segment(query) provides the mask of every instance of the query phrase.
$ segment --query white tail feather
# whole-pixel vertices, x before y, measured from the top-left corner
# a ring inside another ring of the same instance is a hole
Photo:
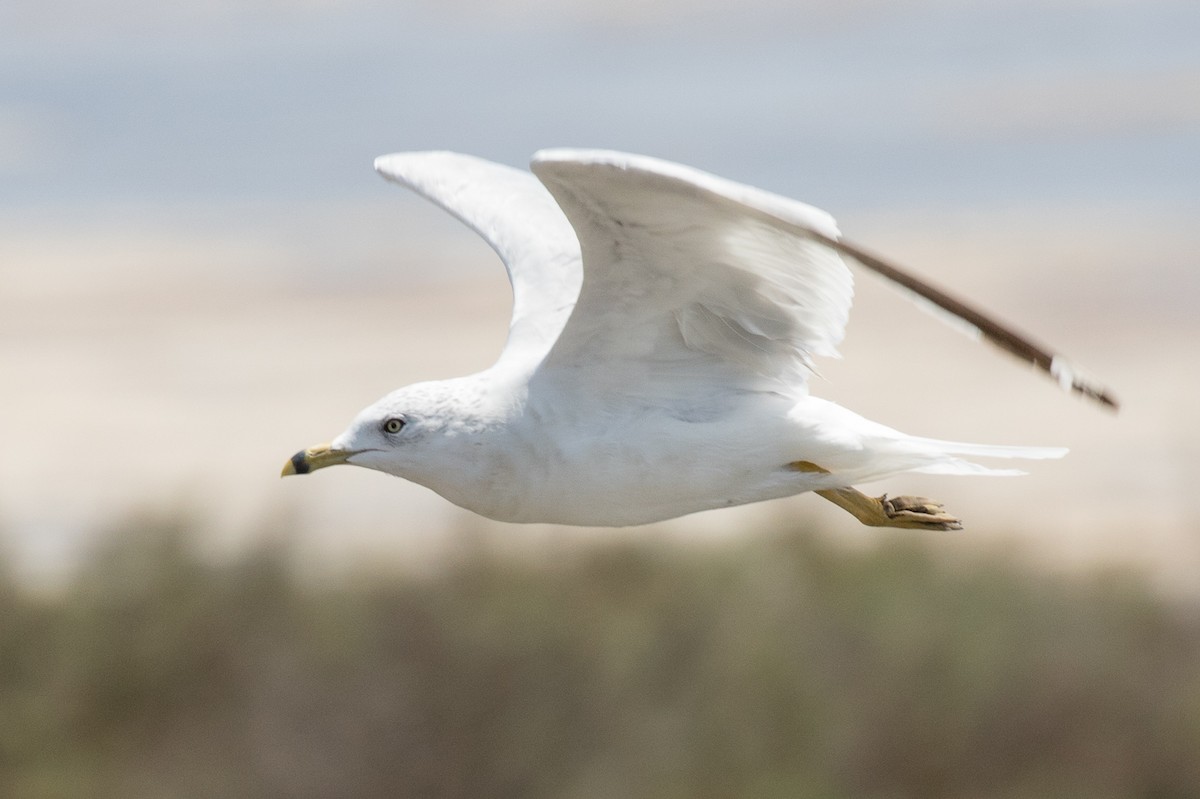
[[[906,439],[907,442],[927,451],[944,453],[950,455],[958,455],[976,457],[1041,460],[1063,458],[1069,451],[1066,447],[994,445],[948,441],[929,438],[912,437]]]
[[[956,456],[1036,460],[1061,458],[1069,452],[1065,447],[1040,447],[980,444],[923,438],[910,438],[905,443],[926,454],[943,456],[911,470],[918,473],[964,475],[1001,476],[1017,476],[1025,474],[1024,470],[1010,468],[998,469],[981,465]]]

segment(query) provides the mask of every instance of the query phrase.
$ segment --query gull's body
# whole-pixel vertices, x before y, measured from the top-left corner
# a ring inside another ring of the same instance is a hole
[[[501,521],[613,526],[645,523],[704,510],[816,491],[869,524],[947,528],[958,524],[930,500],[869,498],[851,486],[903,472],[999,474],[962,457],[1040,458],[1061,456],[1066,450],[965,444],[907,436],[807,393],[814,356],[836,356],[852,299],[852,277],[841,256],[845,253],[947,310],[999,345],[1051,372],[1065,385],[1113,405],[1106,393],[1076,377],[1059,358],[958,302],[842,241],[831,217],[818,209],[667,162],[603,151],[545,151],[535,156],[532,174],[453,153],[408,153],[382,157],[375,164],[383,176],[412,188],[460,218],[488,241],[506,263],[513,286],[513,319],[506,347],[495,365],[477,375],[401,388],[366,409],[333,443],[296,454],[284,474],[345,462],[387,472],[427,486],[460,506]]]

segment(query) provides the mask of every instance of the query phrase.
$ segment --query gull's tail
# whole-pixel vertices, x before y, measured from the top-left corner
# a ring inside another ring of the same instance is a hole
[[[991,445],[915,437],[904,437],[905,448],[915,456],[923,456],[927,461],[907,471],[935,474],[982,475],[999,476],[1020,475],[1026,473],[1019,469],[998,469],[985,466],[963,459],[979,457],[985,458],[1037,460],[1062,458],[1070,451],[1064,447],[1050,447]]]

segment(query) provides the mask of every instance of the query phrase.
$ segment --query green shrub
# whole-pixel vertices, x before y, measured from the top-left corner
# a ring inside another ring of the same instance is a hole
[[[300,579],[288,567],[288,553],[269,549],[223,564],[192,555],[185,531],[130,531],[94,557],[64,592],[50,599],[30,595],[6,577],[0,587],[0,795],[15,797],[784,797],[1200,797],[1200,629],[1185,607],[1156,598],[1139,580],[1126,577],[1063,578],[984,559],[951,565],[931,546],[896,537],[872,551],[846,551],[802,532],[764,534],[698,550],[650,542],[587,547],[552,564],[496,554],[484,546],[434,574]]]

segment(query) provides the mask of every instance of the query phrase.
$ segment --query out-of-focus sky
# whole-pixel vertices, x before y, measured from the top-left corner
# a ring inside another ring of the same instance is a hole
[[[519,166],[540,146],[616,148],[674,159],[821,206],[837,215],[848,238],[894,257],[1060,347],[1111,384],[1127,405],[1115,419],[946,330],[864,276],[844,353],[814,384],[816,392],[911,433],[1003,443],[1070,445],[1073,455],[1016,481],[905,480],[881,489],[934,494],[984,533],[1032,546],[1055,561],[1115,559],[1152,567],[1179,583],[1200,563],[1200,513],[1188,494],[1200,479],[1200,424],[1195,419],[1200,255],[1200,6],[1191,0],[816,2],[425,2],[222,0],[176,3],[15,0],[0,7],[0,439],[0,530],[43,566],[67,557],[86,534],[140,508],[189,507],[231,541],[266,517],[285,517],[323,555],[436,545],[441,527],[465,524],[466,516],[421,489],[358,469],[279,483],[277,469],[291,451],[335,435],[359,408],[399,384],[486,367],[501,345],[509,301],[500,265],[465,229],[371,174],[373,156],[405,149],[457,149]],[[860,536],[852,521],[810,496],[774,503],[758,513],[814,518]],[[705,515],[669,528],[680,535],[741,524],[736,511]],[[545,541],[558,532],[513,530],[514,540]]]

